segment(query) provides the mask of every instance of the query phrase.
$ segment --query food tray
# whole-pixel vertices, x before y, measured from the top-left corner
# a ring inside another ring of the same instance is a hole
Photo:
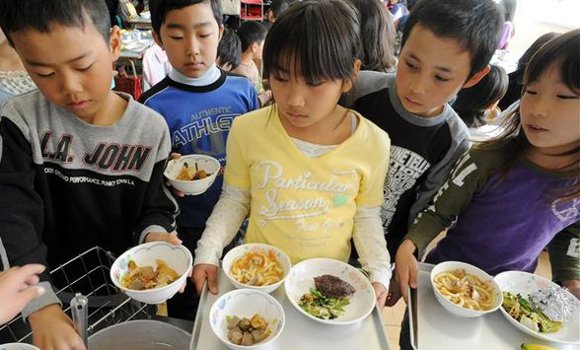
[[[412,346],[417,350],[445,349],[496,350],[510,350],[519,349],[522,343],[531,343],[548,345],[557,349],[568,350],[580,350],[579,346],[546,342],[523,333],[510,324],[504,317],[499,310],[495,312],[476,318],[463,318],[452,315],[443,308],[436,299],[430,281],[430,275],[433,265],[420,263],[417,284],[417,290],[411,290],[408,307]]]
[[[269,348],[273,350],[291,349],[310,350],[351,350],[355,349],[374,350],[390,350],[390,348],[382,321],[382,314],[376,306],[371,315],[360,322],[347,326],[332,326],[319,323],[309,319],[297,311],[287,298],[283,285],[271,294],[281,303],[285,313],[285,326],[280,336]],[[189,350],[226,350],[227,348],[215,335],[209,325],[209,311],[214,301],[223,294],[235,288],[227,278],[224,272],[220,268],[218,276],[219,295],[213,295],[205,288],[201,296],[199,305],[192,333],[192,341]]]

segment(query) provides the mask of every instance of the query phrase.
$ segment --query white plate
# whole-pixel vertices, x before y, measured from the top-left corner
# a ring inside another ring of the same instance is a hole
[[[354,267],[341,261],[323,258],[315,258],[302,261],[293,267],[285,282],[285,288],[286,294],[292,305],[302,314],[311,319],[325,324],[336,325],[346,325],[355,323],[367,317],[375,307],[376,301],[374,290],[369,280],[364,274]],[[299,305],[300,298],[312,288],[315,288],[314,277],[327,274],[336,276],[349,283],[357,290],[350,298],[350,304],[345,307],[345,313],[340,317],[330,320],[325,320],[317,318],[304,311]]]
[[[540,276],[525,272],[517,271],[507,271],[499,274],[494,278],[502,291],[518,293],[527,299],[529,294],[541,289],[558,286],[551,281]],[[510,323],[520,330],[532,336],[548,341],[569,344],[576,344],[580,343],[580,302],[576,301],[577,306],[575,312],[567,322],[563,324],[558,332],[550,333],[543,333],[537,332],[525,326],[508,314],[503,307],[499,307],[502,313]]]
[[[29,344],[21,343],[10,343],[8,344],[0,344],[0,350],[41,350],[39,348]]]

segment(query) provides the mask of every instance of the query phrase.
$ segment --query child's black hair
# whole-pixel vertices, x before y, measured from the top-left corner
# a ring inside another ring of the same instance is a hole
[[[309,82],[318,82],[322,80],[353,79],[355,61],[358,59],[360,46],[358,18],[355,10],[342,0],[306,0],[292,5],[274,22],[266,38],[263,55],[263,64],[264,76],[268,77],[272,74],[298,74]]]
[[[238,35],[241,42],[241,49],[243,53],[251,46],[255,43],[260,43],[264,41],[268,32],[268,30],[265,26],[258,22],[253,21],[249,21],[241,24],[237,31],[237,35]]]
[[[536,39],[524,53],[519,59],[516,71],[522,72],[522,77],[523,79],[523,74],[527,65],[531,59],[534,54],[546,43],[561,34],[554,32],[550,32],[544,34]],[[523,83],[523,80],[520,82]]]
[[[469,53],[471,60],[471,67],[469,78],[486,67],[494,53],[500,38],[503,22],[503,17],[498,5],[491,0],[420,0],[415,5],[404,28],[401,48],[403,48],[413,28],[418,25],[432,32],[438,37],[455,39],[464,50]]]
[[[270,4],[269,10],[272,14],[274,18],[278,18],[294,1],[286,0],[272,0]]]
[[[523,80],[525,69],[534,54],[547,42],[561,34],[554,32],[550,32],[542,35],[535,40],[519,59],[516,70],[509,74],[509,80],[508,89],[505,96],[502,99],[498,105],[503,111],[515,102],[520,99],[523,85]]]
[[[11,35],[16,32],[23,30],[32,29],[42,33],[49,33],[52,26],[56,24],[68,27],[76,27],[84,29],[87,24],[92,24],[108,44],[111,24],[109,13],[105,1],[85,0],[0,0],[0,26],[5,34],[9,43],[13,45]]]
[[[580,29],[575,29],[561,35],[549,41],[540,48],[536,54],[534,54],[527,67],[524,76],[524,86],[536,81],[549,69],[555,65],[559,68],[559,75],[562,83],[575,92],[580,94]]]
[[[238,67],[241,61],[241,55],[242,51],[240,38],[238,36],[234,31],[228,28],[225,28],[222,38],[219,43],[218,48],[217,57],[220,66],[226,65],[230,65],[230,71]]]
[[[361,57],[362,64],[361,69],[365,70],[382,71],[387,71],[394,70],[396,63],[394,52],[396,30],[390,14],[386,8],[380,0],[347,0],[358,12],[359,22],[361,26],[360,31],[361,46],[362,58]]]
[[[180,9],[201,3],[207,3],[211,6],[214,17],[219,26],[221,26],[223,22],[220,0],[149,0],[149,7],[151,15],[152,28],[156,33],[160,34],[160,29],[167,15],[170,11]]]
[[[454,103],[453,108],[465,123],[469,127],[478,127],[485,124],[483,117],[487,109],[502,98],[506,92],[508,87],[508,78],[507,74],[503,68],[495,65],[491,65],[489,73],[476,84],[474,86],[460,90]]]

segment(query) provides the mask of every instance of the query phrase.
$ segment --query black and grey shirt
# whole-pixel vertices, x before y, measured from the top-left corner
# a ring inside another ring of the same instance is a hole
[[[359,76],[354,88],[347,96],[345,103],[379,126],[388,133],[391,138],[390,165],[385,184],[385,200],[381,212],[387,243],[391,256],[395,256],[398,247],[402,239],[406,234],[410,225],[420,211],[424,209],[447,178],[455,162],[468,148],[468,128],[448,104],[445,105],[442,113],[432,118],[425,118],[407,112],[400,102],[396,94],[395,75],[369,71],[362,71]]]
[[[171,148],[168,128],[163,118],[151,109],[137,103],[128,95],[121,95],[129,102],[121,119],[111,126],[97,126],[85,122],[71,113],[48,102],[40,92],[33,91],[14,98],[6,103],[0,115],[0,252],[1,269],[29,263],[40,263],[48,266],[49,270],[90,248],[97,245],[118,255],[131,246],[141,242],[148,232],[172,232],[174,228],[174,217],[177,213],[176,202],[164,186],[163,172]],[[56,301],[53,293],[46,293],[26,309],[24,316]],[[40,280],[49,279],[45,274]]]

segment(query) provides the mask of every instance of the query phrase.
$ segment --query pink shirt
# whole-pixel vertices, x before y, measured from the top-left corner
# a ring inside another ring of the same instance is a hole
[[[165,78],[171,69],[171,65],[165,52],[161,47],[154,43],[150,48],[146,50],[143,56],[143,91],[147,90]]]

